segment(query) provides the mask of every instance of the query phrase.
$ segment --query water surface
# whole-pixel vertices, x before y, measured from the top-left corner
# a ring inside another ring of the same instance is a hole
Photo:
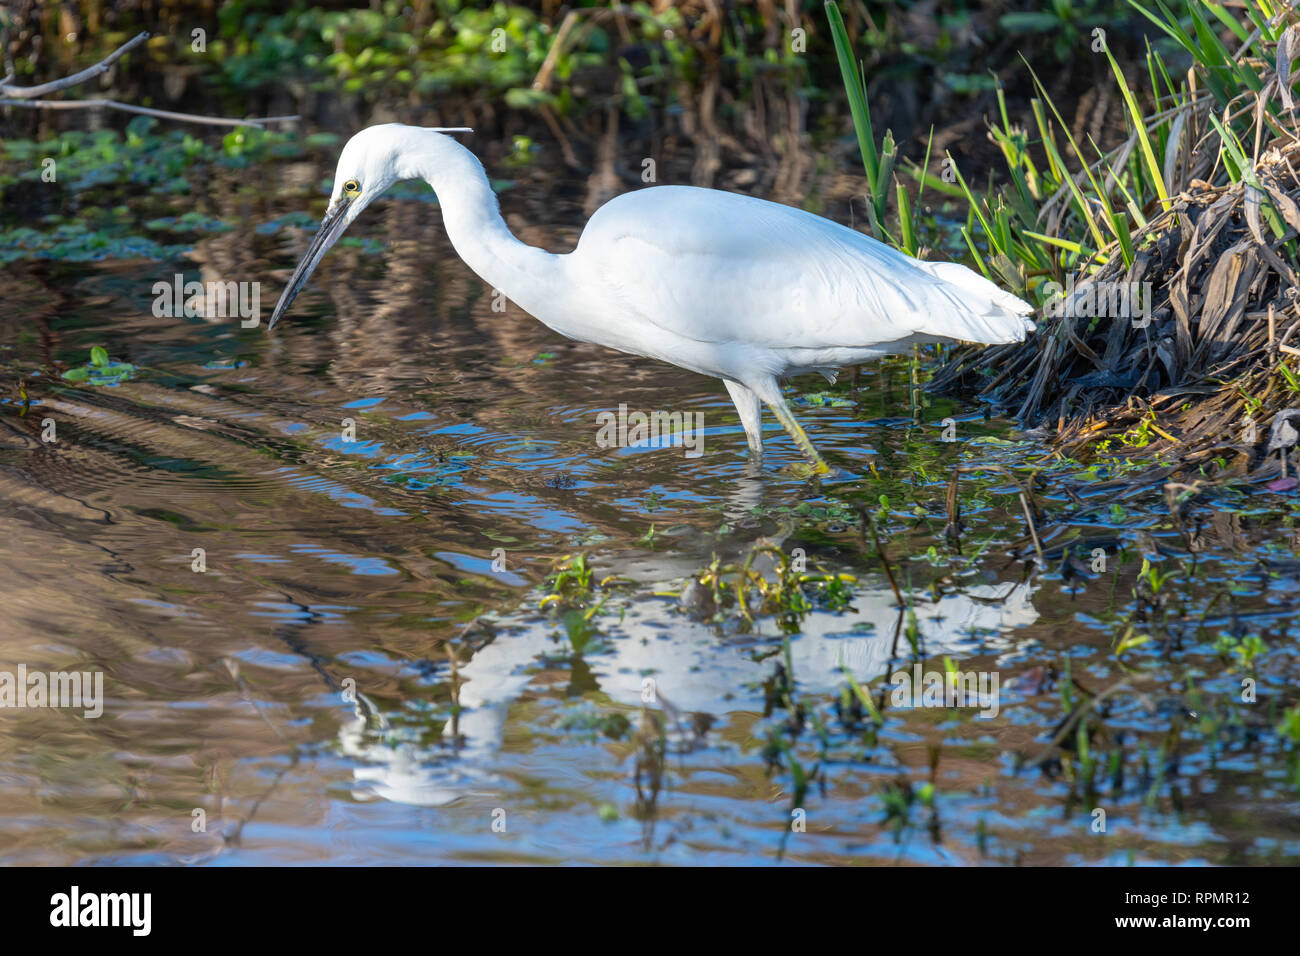
[[[789,396],[836,474],[816,484],[798,477],[795,447],[768,416],[768,459],[761,473],[746,467],[744,433],[720,383],[660,364],[559,338],[511,305],[503,312],[449,247],[427,189],[377,203],[326,262],[273,336],[225,317],[155,317],[152,287],[161,280],[261,280],[265,315],[311,232],[280,217],[322,212],[318,186],[329,167],[303,162],[204,177],[186,196],[131,200],[140,218],[198,210],[231,228],[175,236],[190,252],[167,257],[13,262],[0,279],[0,590],[0,668],[102,671],[107,702],[98,720],[67,710],[9,710],[0,715],[0,852],[7,863],[1132,863],[1295,863],[1300,857],[1295,746],[1278,728],[1297,685],[1295,504],[1285,497],[1225,490],[1197,498],[1175,518],[1159,482],[1130,492],[1055,458],[1007,422],[912,390],[907,360],[864,370],[854,383],[795,382]],[[710,561],[743,562],[757,544],[805,556],[810,570],[853,574],[847,608],[809,584],[810,608],[795,620],[713,621],[683,589]],[[881,727],[852,715],[844,669],[878,693],[880,679],[915,660],[942,672],[945,662],[1001,678],[999,715],[981,719],[970,709],[888,707]],[[502,202],[520,237],[558,252],[572,247],[584,216],[562,175],[526,177]],[[600,448],[597,415],[619,408],[704,413],[705,455],[687,460],[681,448]],[[561,558],[582,552],[608,582],[591,641],[576,652],[545,580]],[[80,366],[96,344],[137,371],[118,386],[59,383],[53,361]],[[1069,708],[1121,681],[1079,751],[1051,745]],[[957,467],[965,530],[958,549],[945,535],[947,483]],[[1017,492],[1034,489],[1046,568],[1038,568]],[[909,610],[901,612],[862,514],[874,515]],[[1144,556],[1172,577],[1156,595],[1139,579]],[[1248,663],[1231,649],[1254,635],[1266,649]],[[1115,653],[1129,627],[1152,639]],[[1109,556],[1104,573],[1089,568],[1094,546]],[[1245,678],[1258,682],[1257,702],[1240,700]],[[41,441],[43,420],[56,421],[57,442]],[[943,418],[955,420],[957,441],[942,442]]]

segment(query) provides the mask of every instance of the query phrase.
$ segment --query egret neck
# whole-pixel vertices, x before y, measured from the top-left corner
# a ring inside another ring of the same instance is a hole
[[[468,149],[446,135],[422,129],[418,133],[425,133],[419,148],[398,156],[398,179],[424,179],[434,190],[443,213],[445,228],[454,250],[476,275],[527,312],[548,324],[556,303],[572,291],[565,288],[560,257],[520,241],[512,233],[500,213],[499,203],[481,163]]]

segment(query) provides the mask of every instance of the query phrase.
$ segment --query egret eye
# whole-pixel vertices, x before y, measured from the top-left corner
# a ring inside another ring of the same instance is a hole
[[[344,191],[348,193],[360,192],[360,184],[354,179],[344,182]]]

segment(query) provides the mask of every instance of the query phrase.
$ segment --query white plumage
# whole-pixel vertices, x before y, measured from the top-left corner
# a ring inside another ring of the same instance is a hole
[[[425,178],[437,193],[449,237],[458,254],[484,280],[552,329],[573,339],[597,343],[722,379],[737,407],[753,454],[761,459],[760,401],[766,402],[820,472],[828,470],[785,404],[778,381],[810,370],[824,374],[920,343],[958,340],[989,344],[1019,341],[1034,328],[1031,306],[961,265],[913,259],[872,238],[806,211],[738,194],[687,186],[651,186],[616,197],[593,214],[573,252],[556,255],[521,243],[507,229],[482,166],[468,150],[439,130],[391,124],[361,130],[345,147],[338,164],[330,206],[320,230],[276,306],[271,325],[277,322],[324,254],[362,210],[398,179]]]

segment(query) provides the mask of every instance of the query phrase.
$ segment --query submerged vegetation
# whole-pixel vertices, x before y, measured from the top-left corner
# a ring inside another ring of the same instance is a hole
[[[678,596],[682,604],[692,614],[721,624],[733,616],[742,622],[741,629],[755,626],[756,618],[765,614],[775,616],[784,631],[798,632],[806,615],[814,608],[809,596],[815,595],[827,610],[834,612],[849,607],[855,576],[842,572],[809,573],[802,568],[807,559],[802,551],[792,557],[773,545],[754,545],[742,564],[724,564],[715,556],[710,564],[688,583]],[[764,557],[774,565],[771,573],[766,573],[755,563]]]

